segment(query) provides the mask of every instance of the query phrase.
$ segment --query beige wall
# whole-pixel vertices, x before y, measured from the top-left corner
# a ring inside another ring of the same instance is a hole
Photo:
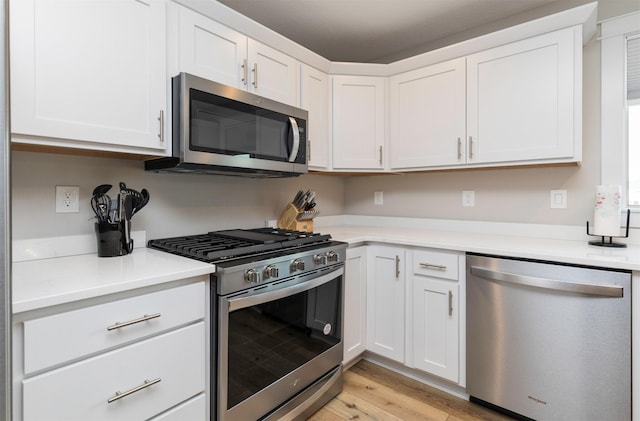
[[[118,182],[123,181],[130,187],[139,190],[147,187],[151,198],[149,205],[133,218],[132,229],[137,230],[147,230],[147,238],[198,233],[227,228],[251,228],[264,226],[267,219],[276,219],[287,202],[291,200],[299,189],[311,189],[317,192],[318,209],[325,215],[344,214],[344,184],[341,178],[306,175],[295,178],[268,180],[258,180],[219,176],[146,173],[141,162],[137,161],[21,152],[14,152],[12,156],[12,197],[13,239],[22,239],[93,233],[92,212],[90,206],[90,195],[95,186],[101,184],[113,184],[112,197],[116,196]],[[55,214],[55,185],[80,186],[80,213]]]

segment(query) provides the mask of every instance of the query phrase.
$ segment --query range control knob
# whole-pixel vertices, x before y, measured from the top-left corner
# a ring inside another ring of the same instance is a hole
[[[316,265],[327,264],[327,255],[325,254],[317,254],[313,256],[313,260]]]
[[[333,251],[329,251],[327,254],[327,261],[330,262],[337,263],[339,259],[339,255],[335,252]]]
[[[290,270],[292,273],[297,271],[301,271],[305,270],[305,262],[301,259],[296,259],[291,263],[290,268]]]
[[[269,265],[264,269],[263,273],[263,277],[265,280],[271,278],[277,278],[279,275],[279,270],[277,266],[273,265]]]
[[[256,283],[260,282],[260,273],[255,269],[250,269],[245,272],[245,280],[250,283]]]

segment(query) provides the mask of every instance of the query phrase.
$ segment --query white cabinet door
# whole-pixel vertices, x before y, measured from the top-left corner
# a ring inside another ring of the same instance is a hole
[[[366,292],[367,277],[366,256],[366,247],[359,247],[352,249],[347,249],[347,259],[345,263],[344,308],[343,314],[344,324],[343,338],[344,350],[343,364],[347,363],[357,357],[365,351],[366,347],[366,324],[367,310],[366,305],[367,301]]]
[[[299,93],[298,89],[299,63],[295,59],[257,41],[250,39],[248,40],[249,84],[249,90],[259,95],[294,106],[299,106]]]
[[[403,248],[382,246],[369,246],[367,252],[367,350],[399,362],[404,362],[405,284],[404,264],[405,252]]]
[[[248,37],[185,7],[175,7],[178,15],[178,47],[179,63],[177,72],[185,72],[231,86],[246,89],[248,84],[243,66],[247,66],[247,47]]]
[[[419,276],[413,276],[413,362],[414,367],[447,379],[457,383],[459,379],[459,334],[458,285],[456,281],[448,281]]]
[[[334,76],[332,93],[333,107],[332,117],[333,123],[333,169],[353,169],[380,170],[384,168],[385,102],[385,78],[379,77],[344,76]]]
[[[465,163],[466,104],[465,58],[460,58],[390,77],[390,169],[419,169],[427,167]]]
[[[60,0],[13,0],[10,5],[11,35],[11,127],[14,141],[93,149],[117,150],[113,145],[143,149],[155,154],[163,154],[166,148],[162,138],[163,133],[161,113],[166,114],[166,6],[164,0],[99,0],[87,2]]]
[[[308,164],[310,168],[317,169],[329,169],[329,146],[330,142],[329,135],[329,94],[328,75],[307,65],[301,65],[301,98],[300,107],[308,111],[309,115],[307,124],[308,154]]]
[[[581,157],[581,116],[582,66],[581,31],[580,26],[542,35],[481,52],[467,57],[467,123],[468,161],[472,163],[484,163],[512,161],[549,160],[557,159],[570,161],[572,157]]]

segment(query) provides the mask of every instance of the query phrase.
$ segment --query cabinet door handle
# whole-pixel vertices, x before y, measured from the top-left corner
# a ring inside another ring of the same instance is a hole
[[[159,131],[158,135],[160,142],[164,142],[164,110],[160,110],[159,117],[158,116],[159,126]]]
[[[258,67],[257,63],[254,63],[252,71],[253,73],[253,85],[256,90],[258,87]]]
[[[453,295],[452,291],[449,291],[448,294],[449,311],[448,315],[451,316],[452,316],[453,310]]]
[[[162,378],[157,378],[153,380],[144,380],[144,383],[125,392],[116,391],[114,396],[108,399],[106,403],[111,403],[144,389],[149,387],[160,382]]]
[[[424,268],[433,269],[443,270],[443,271],[447,270],[447,266],[446,265],[442,265],[427,263],[419,263],[420,267]]]
[[[469,142],[468,140],[469,150],[469,159],[472,159],[473,157],[473,141],[472,136],[469,136]]]
[[[399,278],[400,274],[400,259],[398,255],[395,256],[396,272],[396,278]]]
[[[108,332],[109,331],[121,328],[135,324],[147,321],[153,319],[158,318],[162,315],[159,313],[155,313],[157,314],[145,315],[137,319],[132,320],[125,322],[119,323],[121,322],[117,322],[113,325],[107,327]]]
[[[248,64],[247,59],[244,59],[243,62],[242,66],[241,64],[242,72],[242,76],[241,80],[243,84],[243,85],[247,86],[248,80],[247,82],[248,76],[248,68],[247,70]]]
[[[308,152],[307,161],[310,162],[311,160],[311,140],[308,140]]]
[[[383,148],[381,145],[379,148],[379,163],[381,167],[383,164]]]
[[[458,159],[459,161],[462,157],[461,144],[461,139],[459,136],[457,139],[457,151]]]

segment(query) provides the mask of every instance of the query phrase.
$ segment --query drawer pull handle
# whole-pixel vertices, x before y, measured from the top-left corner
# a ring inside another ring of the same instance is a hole
[[[106,403],[112,403],[127,396],[149,387],[160,382],[162,378],[157,378],[153,380],[145,380],[143,384],[133,388],[125,392],[116,391],[114,396],[108,399]]]
[[[117,329],[128,326],[146,321],[157,318],[158,318],[162,315],[159,313],[155,313],[157,314],[145,315],[137,319],[125,322],[119,323],[121,322],[117,322],[113,325],[107,327],[108,332],[109,331]]]
[[[424,268],[433,269],[443,270],[443,271],[447,270],[447,266],[446,265],[442,265],[426,263],[420,263],[420,267]]]

